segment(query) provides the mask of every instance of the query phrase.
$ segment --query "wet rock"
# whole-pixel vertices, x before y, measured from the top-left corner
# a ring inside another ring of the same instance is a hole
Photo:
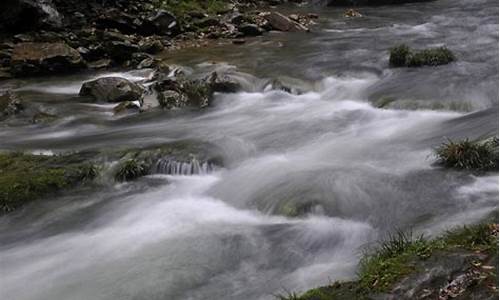
[[[139,112],[141,107],[141,105],[139,101],[125,101],[123,102],[122,102],[113,108],[113,111],[115,115],[124,114],[131,112]]]
[[[239,32],[240,32],[245,36],[258,36],[263,34],[263,33],[262,29],[258,26],[254,24],[243,24],[238,27]]]
[[[31,121],[34,124],[44,124],[51,123],[57,120],[57,116],[49,113],[45,112],[38,111],[32,116]]]
[[[220,75],[216,72],[213,72],[209,77],[207,80],[213,92],[230,93],[235,93],[241,90],[242,88],[241,84],[232,78],[225,74]]]
[[[142,26],[142,23],[137,23],[135,16],[126,13],[117,9],[111,9],[106,11],[104,15],[100,16],[96,21],[97,28],[104,29],[116,29],[123,33],[130,34],[135,33],[139,30],[139,26]]]
[[[13,76],[10,72],[10,68],[0,68],[0,80],[3,79],[8,79],[13,77]]]
[[[162,42],[160,40],[152,38],[145,38],[139,42],[139,50],[150,54],[155,54],[160,52],[164,50],[164,46]]]
[[[213,95],[213,90],[206,80],[190,80],[182,78],[176,79],[167,78],[158,81],[153,87],[158,94],[158,99],[161,106],[168,109],[185,107],[202,108],[209,106]]]
[[[112,41],[108,43],[107,44],[107,51],[109,56],[115,60],[119,62],[122,62],[127,60],[131,58],[133,54],[139,51],[139,46],[135,45],[128,41],[123,42],[121,41]]]
[[[236,45],[241,45],[246,43],[246,40],[244,39],[234,39],[233,38],[232,43]]]
[[[102,69],[110,67],[112,64],[112,60],[110,59],[101,59],[96,61],[90,62],[87,63],[87,67],[91,69]]]
[[[8,91],[0,95],[0,116],[10,116],[15,115],[22,111],[24,107],[19,97],[15,94],[11,92]]]
[[[162,108],[171,109],[184,107],[189,106],[189,100],[186,96],[185,94],[178,92],[174,90],[166,90],[168,91],[161,92],[158,97],[158,100]]]
[[[230,15],[229,22],[232,24],[236,25],[240,25],[245,22],[245,18],[243,14],[237,13],[236,13],[231,16]]]
[[[13,41],[16,43],[22,43],[33,42],[35,41],[35,37],[31,34],[17,34],[13,36]]]
[[[90,45],[87,47],[80,47],[78,50],[82,57],[86,60],[90,61],[94,61],[102,59],[106,54],[106,48],[103,44],[99,43],[98,44],[94,44]]]
[[[17,76],[24,76],[44,74],[50,74],[56,72],[69,72],[83,67],[84,66],[82,58],[78,51],[61,42],[62,43],[23,43],[16,45],[13,51],[11,61],[11,73]]]
[[[54,29],[60,28],[62,25],[62,17],[51,0],[2,0],[0,3],[0,29],[7,30],[13,32],[24,32],[30,30],[39,28]]]
[[[145,19],[142,28],[143,33],[152,34],[164,35],[175,36],[181,32],[179,24],[175,16],[171,13],[165,10],[159,10],[154,14]]]
[[[118,77],[105,77],[86,82],[83,84],[79,94],[81,96],[89,96],[98,101],[112,102],[133,101],[138,101],[142,102],[142,99],[144,91],[143,87],[124,78]]]
[[[344,12],[344,17],[349,18],[362,17],[362,14],[357,11],[353,9],[349,9]]]
[[[194,22],[194,25],[200,28],[204,28],[212,26],[216,26],[220,25],[220,23],[219,19],[212,17],[207,17],[200,20]]]
[[[281,31],[296,32],[302,32],[309,31],[309,29],[303,25],[298,23],[283,15],[279,13],[275,12],[271,12],[270,14],[266,15],[265,14],[265,19],[269,22],[270,26],[275,30]]]

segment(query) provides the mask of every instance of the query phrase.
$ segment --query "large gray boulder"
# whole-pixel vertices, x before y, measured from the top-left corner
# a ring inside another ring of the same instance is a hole
[[[89,96],[98,101],[111,102],[113,103],[127,101],[138,101],[142,103],[144,88],[140,85],[120,77],[104,77],[98,79],[86,82],[82,86],[79,95],[82,96]]]
[[[63,42],[58,42],[54,43],[21,43],[16,45],[12,51],[11,64],[11,73],[17,76],[25,76],[45,74],[49,74],[55,72],[69,72],[83,67],[84,63],[80,53]]]
[[[290,32],[302,32],[309,31],[309,29],[303,25],[299,23],[294,21],[287,17],[279,13],[275,12],[271,12],[271,13],[265,16],[265,18],[269,23],[270,25],[274,30]]]

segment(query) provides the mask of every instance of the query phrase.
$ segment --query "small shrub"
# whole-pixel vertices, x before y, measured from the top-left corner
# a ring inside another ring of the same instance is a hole
[[[139,178],[139,177],[147,175],[149,169],[146,164],[137,161],[133,159],[129,159],[120,165],[118,170],[115,175],[115,179],[118,181],[130,181]]]
[[[474,142],[467,139],[456,142],[450,140],[439,147],[435,151],[437,158],[437,162],[445,167],[450,168],[487,171],[498,170],[498,138],[494,138],[484,142]]]
[[[390,59],[389,61],[391,66],[396,67],[401,67],[406,66],[407,62],[407,59],[411,53],[410,49],[407,45],[403,44],[391,48],[390,53]]]

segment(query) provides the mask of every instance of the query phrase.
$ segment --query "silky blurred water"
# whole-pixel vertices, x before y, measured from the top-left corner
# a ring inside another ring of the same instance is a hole
[[[300,291],[337,280],[354,278],[361,250],[394,229],[405,229],[435,235],[453,226],[477,222],[498,208],[498,173],[478,177],[465,172],[445,171],[433,165],[433,149],[447,138],[479,138],[498,134],[498,1],[442,1],[377,8],[359,8],[364,18],[344,20],[341,9],[318,7],[300,9],[319,12],[321,18],[311,34],[272,34],[249,41],[245,46],[224,45],[172,54],[169,59],[194,75],[224,69],[245,86],[245,92],[217,95],[213,106],[202,111],[153,112],[121,117],[112,115],[112,106],[82,103],[77,94],[82,81],[109,74],[91,74],[6,82],[0,88],[15,88],[23,98],[62,117],[51,124],[1,126],[1,149],[54,153],[100,148],[153,146],[183,139],[217,145],[225,165],[206,172],[166,172],[133,182],[109,186],[83,187],[54,199],[32,203],[20,211],[0,218],[0,293],[3,299],[271,299],[282,291]],[[458,61],[445,67],[410,69],[388,69],[388,48],[403,41],[414,47],[447,46],[457,54]],[[303,92],[297,95],[269,88],[268,81],[277,78]],[[136,81],[146,80],[152,74],[148,70],[112,73]],[[385,96],[397,99],[395,108],[377,108],[377,101]],[[284,217],[295,207],[308,207],[308,213],[299,217]]]

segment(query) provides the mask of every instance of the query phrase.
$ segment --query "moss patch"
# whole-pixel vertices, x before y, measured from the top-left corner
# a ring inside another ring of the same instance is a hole
[[[0,153],[0,206],[2,212],[8,212],[14,210],[27,202],[41,198],[41,197],[92,179],[97,176],[98,169],[90,163],[81,160],[74,157],[33,155],[17,153]]]
[[[455,56],[450,50],[445,47],[434,48],[417,51],[411,50],[406,44],[401,44],[390,49],[390,55],[389,62],[392,67],[410,67],[433,66],[448,64],[456,60]]]

